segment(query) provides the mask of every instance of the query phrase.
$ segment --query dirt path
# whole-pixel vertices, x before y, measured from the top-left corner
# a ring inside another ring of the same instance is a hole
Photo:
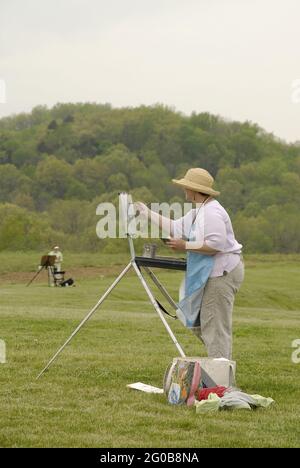
[[[74,269],[69,269],[65,275],[65,279],[69,278],[73,278],[75,281],[87,278],[94,278],[106,276],[112,276],[116,275],[122,271],[123,267],[121,266],[110,266],[108,267],[81,267]],[[4,283],[17,284],[27,284],[34,276],[35,272],[12,272],[0,274],[0,285]],[[48,279],[46,271],[42,271],[33,282],[42,283],[47,283]]]

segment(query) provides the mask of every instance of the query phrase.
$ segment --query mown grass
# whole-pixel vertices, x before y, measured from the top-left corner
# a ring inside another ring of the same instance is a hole
[[[8,362],[0,365],[0,446],[5,447],[293,447],[299,446],[299,376],[300,366],[291,362],[291,342],[300,336],[299,257],[251,256],[246,259],[246,280],[236,302],[234,314],[234,358],[237,362],[237,383],[247,393],[257,393],[274,398],[276,404],[268,410],[223,412],[206,415],[196,415],[194,408],[168,406],[163,395],[149,395],[127,389],[126,384],[140,381],[161,387],[164,370],[177,351],[133,274],[127,275],[45,375],[36,381],[36,375],[95,303],[115,277],[103,274],[85,278],[84,271],[78,279],[76,288],[48,288],[44,283],[33,283],[28,289],[22,284],[1,283],[0,292],[0,338],[6,341]],[[92,256],[82,255],[66,255],[66,262],[72,266],[101,266],[119,264],[120,272],[129,255]],[[203,346],[177,322],[168,320],[187,355],[206,355]],[[16,271],[20,259],[28,267],[31,258],[30,254],[0,253],[1,273]],[[175,297],[181,274],[176,272],[159,272],[160,277]]]

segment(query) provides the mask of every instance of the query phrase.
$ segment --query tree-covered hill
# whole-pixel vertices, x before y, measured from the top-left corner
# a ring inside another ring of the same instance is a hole
[[[286,144],[252,123],[229,122],[217,116],[206,113],[185,116],[161,105],[146,107],[113,109],[110,105],[86,104],[59,104],[51,109],[41,106],[34,108],[30,114],[22,114],[0,120],[0,249],[39,249],[60,241],[64,248],[97,250],[101,248],[112,249],[111,241],[101,241],[96,237],[95,228],[97,222],[96,207],[100,201],[115,201],[119,190],[130,190],[134,196],[147,202],[183,200],[181,191],[170,182],[171,178],[182,176],[189,167],[205,167],[216,179],[216,185],[221,192],[220,201],[231,214],[237,237],[249,252],[300,252],[300,219],[298,214],[300,197],[300,146]]]

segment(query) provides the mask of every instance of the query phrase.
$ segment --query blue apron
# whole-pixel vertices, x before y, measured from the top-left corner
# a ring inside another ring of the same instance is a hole
[[[177,316],[187,328],[200,327],[200,310],[205,286],[213,268],[214,262],[214,256],[210,255],[205,255],[189,251],[187,254],[187,266],[185,278],[185,291],[184,298],[179,302],[176,314]],[[191,227],[189,235],[189,241],[195,241],[196,218]]]

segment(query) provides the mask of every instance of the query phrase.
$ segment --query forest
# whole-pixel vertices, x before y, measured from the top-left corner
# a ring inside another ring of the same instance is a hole
[[[109,104],[80,103],[76,104],[58,104],[51,108],[37,106],[30,112],[0,119],[0,250],[41,250],[58,243],[63,250],[112,252],[125,249],[124,241],[97,238],[96,225],[99,219],[96,213],[97,204],[104,201],[116,203],[119,190],[130,191],[134,199],[146,202],[184,201],[182,191],[170,182],[172,178],[181,177],[190,166],[206,168],[216,179],[215,187],[221,192],[219,200],[230,214],[237,238],[243,245],[246,253],[287,253],[300,252],[300,221],[299,212],[300,190],[300,143],[288,144],[251,122],[230,121],[208,113],[194,113],[187,116],[171,108],[159,105],[130,108],[114,108]]]

